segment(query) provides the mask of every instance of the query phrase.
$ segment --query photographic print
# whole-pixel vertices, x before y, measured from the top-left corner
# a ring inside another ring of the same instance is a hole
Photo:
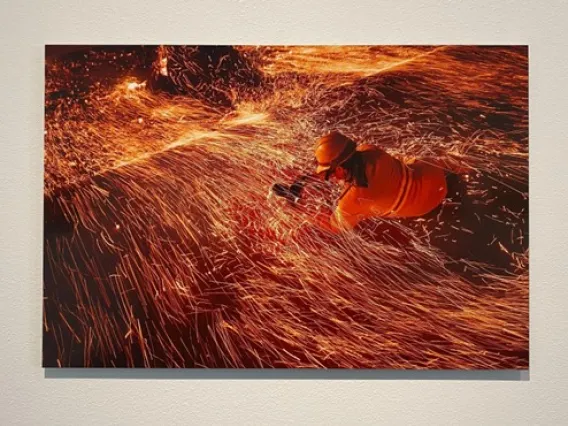
[[[528,46],[321,46],[49,45],[45,56],[45,103],[43,367],[442,369],[462,370],[529,369]]]

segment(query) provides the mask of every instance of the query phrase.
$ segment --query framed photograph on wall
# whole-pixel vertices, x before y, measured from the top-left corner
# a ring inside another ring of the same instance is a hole
[[[528,95],[528,46],[422,45],[221,46],[209,45],[47,45],[45,54],[44,290],[43,367],[431,369],[468,370],[529,369]]]

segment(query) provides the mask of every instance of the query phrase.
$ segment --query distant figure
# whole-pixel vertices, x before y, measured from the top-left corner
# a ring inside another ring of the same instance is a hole
[[[315,155],[318,165],[315,173],[321,178],[338,183],[344,187],[336,208],[331,217],[319,215],[316,219],[316,224],[336,233],[354,228],[363,220],[374,217],[397,218],[419,217],[430,212],[440,205],[448,193],[447,172],[443,169],[449,166],[442,161],[440,165],[418,161],[407,164],[393,157],[378,147],[365,144],[357,145],[356,142],[338,132],[334,131],[318,140],[315,147]]]

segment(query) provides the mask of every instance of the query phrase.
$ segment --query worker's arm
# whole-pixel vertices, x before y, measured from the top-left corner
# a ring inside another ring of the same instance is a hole
[[[333,215],[328,212],[324,213],[323,212],[317,214],[310,222],[319,229],[320,229],[332,234],[338,234],[342,232],[342,230],[336,223],[333,219]]]
[[[339,206],[335,210],[330,219],[331,226],[342,231],[349,231],[354,229],[364,218],[364,216],[360,214],[349,213],[347,212]]]
[[[337,208],[333,213],[327,212],[323,213],[323,212],[316,214],[312,221],[312,224],[325,231],[334,234],[339,234],[339,233],[353,230],[362,219],[361,215],[354,215],[343,212],[340,208]]]
[[[316,215],[317,223],[318,227],[332,233],[337,234],[355,229],[360,222],[366,218],[363,212],[363,204],[360,198],[359,193],[355,188],[351,187],[343,193],[334,211],[328,210],[325,215],[320,213]]]

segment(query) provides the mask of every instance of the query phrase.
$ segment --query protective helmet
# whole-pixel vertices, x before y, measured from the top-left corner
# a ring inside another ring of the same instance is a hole
[[[356,152],[356,143],[352,140],[339,132],[334,131],[316,141],[315,152],[315,156],[318,164],[316,172],[318,174],[325,172],[329,173],[346,161]]]

